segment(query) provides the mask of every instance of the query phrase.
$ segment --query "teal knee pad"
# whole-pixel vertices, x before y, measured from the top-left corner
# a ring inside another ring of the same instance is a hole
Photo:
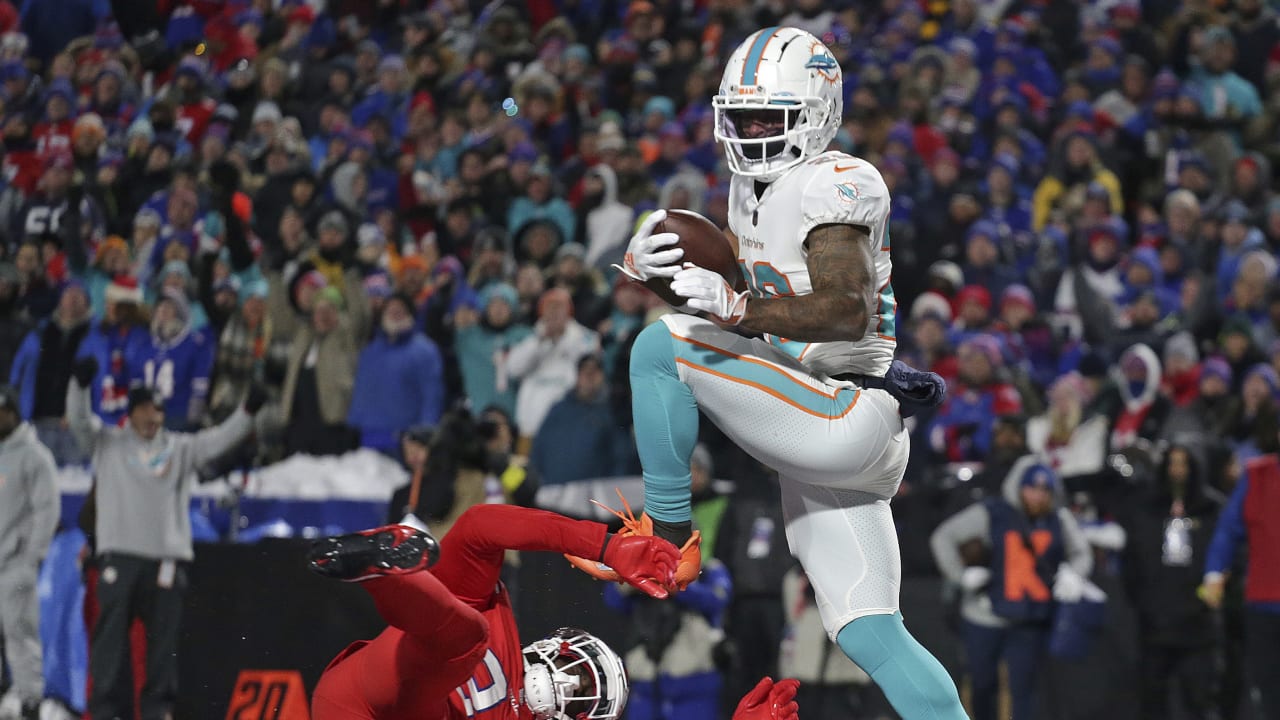
[[[847,624],[837,635],[837,641],[843,652],[872,677],[903,720],[968,720],[954,683],[944,668],[906,629],[900,614],[863,616]]]
[[[633,416],[637,447],[642,466],[645,489],[645,510],[655,521],[682,522],[690,520],[690,460],[698,435],[698,413],[696,400],[690,388],[681,381],[677,370],[675,341],[665,323],[658,321],[644,328],[634,342],[630,357],[630,372]]]

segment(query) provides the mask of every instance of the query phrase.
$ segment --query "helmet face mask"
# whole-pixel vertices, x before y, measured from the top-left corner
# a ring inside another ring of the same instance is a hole
[[[770,182],[787,170],[825,151],[839,127],[843,110],[842,77],[839,65],[826,46],[809,33],[795,28],[767,28],[751,36],[737,48],[727,63],[719,90],[712,103],[716,116],[714,126],[715,139],[724,144],[728,163],[733,173]]]
[[[572,628],[562,628],[546,638],[535,642],[524,648],[525,678],[523,692],[523,701],[538,720],[615,720],[621,716],[628,696],[628,683],[622,662],[615,652],[597,638],[584,631]]]

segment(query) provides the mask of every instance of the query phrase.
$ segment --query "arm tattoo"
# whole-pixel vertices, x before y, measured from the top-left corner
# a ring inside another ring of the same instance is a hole
[[[866,229],[851,225],[830,224],[816,226],[805,239],[809,249],[807,263],[813,291],[807,295],[770,298],[753,298],[748,302],[745,315],[740,325],[744,329],[803,342],[858,341],[864,336],[875,308],[876,276]]]

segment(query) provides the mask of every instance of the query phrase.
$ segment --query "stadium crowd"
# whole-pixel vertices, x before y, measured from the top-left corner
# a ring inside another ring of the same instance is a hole
[[[1280,688],[1280,600],[1275,517],[1259,522],[1263,492],[1245,493],[1251,469],[1275,486],[1267,460],[1280,451],[1280,196],[1273,192],[1280,142],[1280,15],[1264,0],[629,0],[494,0],[0,0],[0,376],[13,386],[18,410],[61,466],[90,460],[66,423],[68,386],[89,367],[92,410],[106,425],[122,422],[138,384],[157,389],[169,431],[197,431],[227,420],[258,387],[253,439],[219,470],[367,447],[401,458],[402,447],[451,444],[458,414],[470,416],[510,499],[526,477],[543,486],[638,473],[627,383],[628,343],[666,304],[613,270],[642,216],[656,208],[688,208],[726,225],[729,170],[713,137],[711,102],[726,55],[748,34],[768,25],[800,26],[822,39],[844,67],[845,120],[833,147],[873,161],[893,193],[891,229],[899,357],[947,378],[950,399],[932,415],[913,419],[913,461],[903,493],[949,492],[952,511],[1000,490],[1011,467],[1027,451],[1044,455],[1099,557],[1117,559],[1142,630],[1144,658],[1163,663],[1143,681],[1151,717],[1163,717],[1167,677],[1183,677],[1182,703],[1200,713],[1236,711],[1232,692],[1201,686],[1182,662],[1211,674],[1215,650],[1255,653],[1253,686]],[[414,511],[447,516],[461,500],[415,494]],[[1240,620],[1225,637],[1209,630],[1219,607]],[[1228,661],[1227,685],[1238,699],[1245,672]],[[1275,642],[1240,650],[1241,627]],[[1255,572],[1243,586],[1246,525]]]

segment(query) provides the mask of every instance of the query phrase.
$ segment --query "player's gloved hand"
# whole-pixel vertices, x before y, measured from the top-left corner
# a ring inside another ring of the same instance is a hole
[[[960,582],[961,587],[969,591],[976,591],[980,590],[990,582],[991,574],[989,568],[978,566],[971,566],[965,568],[962,574]]]
[[[666,210],[656,210],[645,219],[631,239],[626,250],[622,267],[618,265],[613,266],[631,279],[642,282],[655,277],[673,277],[680,269],[677,263],[684,254],[682,248],[667,248],[678,242],[679,236],[674,233],[666,233],[652,234],[655,226],[667,218]]]
[[[681,591],[698,578],[701,568],[700,542],[701,536],[699,531],[693,530],[686,542],[678,550],[679,555],[670,584],[667,589],[671,591]],[[615,510],[593,500],[592,502],[613,514],[623,521],[623,528],[610,543],[616,542],[618,538],[635,536],[644,537],[655,537],[653,521],[645,512],[637,518],[623,495],[617,491],[625,512]],[[566,554],[566,558],[571,564],[594,578],[608,582],[623,582],[624,578],[602,558],[598,561]]]
[[[775,683],[770,677],[766,676],[746,695],[741,699],[734,713],[732,720],[798,720],[798,706],[794,699],[799,686],[799,681],[794,679],[785,679]]]
[[[1059,567],[1054,579],[1053,592],[1054,599],[1060,602],[1078,602],[1082,597],[1085,587],[1085,579],[1068,564],[1062,563]]]
[[[72,375],[78,384],[83,388],[88,388],[91,384],[98,371],[98,364],[95,358],[86,356],[76,361],[72,369]]]
[[[717,273],[686,262],[683,267],[673,278],[670,284],[671,291],[678,295],[687,299],[686,308],[708,313],[723,323],[737,326],[745,314],[749,293],[735,291],[724,278]]]
[[[617,535],[610,538],[601,559],[616,572],[621,580],[654,598],[663,599],[669,595],[667,588],[673,584],[674,573],[679,560],[679,552],[671,543],[658,537],[637,535],[623,536]]]

